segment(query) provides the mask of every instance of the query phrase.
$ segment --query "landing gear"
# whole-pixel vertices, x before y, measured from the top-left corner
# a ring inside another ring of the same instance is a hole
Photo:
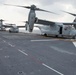
[[[10,29],[9,32],[11,33]]]
[[[43,35],[47,37],[47,34],[46,33]]]
[[[58,38],[58,35],[54,36],[57,38]]]

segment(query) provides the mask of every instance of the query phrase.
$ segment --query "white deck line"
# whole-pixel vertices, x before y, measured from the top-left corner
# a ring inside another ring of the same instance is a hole
[[[47,65],[43,63],[42,64],[42,65],[55,72],[60,75],[65,75],[60,72]]]
[[[28,54],[19,49],[18,50],[18,51],[27,56],[28,56]]]
[[[4,43],[7,41],[3,40]]]
[[[76,48],[76,42],[73,42],[73,43]]]
[[[39,40],[31,40],[31,42],[37,42],[48,41],[54,41],[58,39],[41,39]]]
[[[15,45],[10,44],[9,42],[8,45],[12,46],[10,47],[15,47]]]

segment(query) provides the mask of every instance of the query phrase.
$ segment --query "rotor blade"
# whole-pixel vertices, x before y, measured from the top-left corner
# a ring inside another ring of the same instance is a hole
[[[76,22],[71,22],[73,23],[62,23],[65,25],[76,25]]]
[[[33,7],[25,6],[16,5],[8,4],[3,4],[6,5],[13,6],[25,8],[31,9]],[[50,13],[57,14],[57,15],[59,14],[49,11],[38,8],[35,8],[35,10],[42,11]]]
[[[37,8],[34,10],[42,11],[55,14],[59,15],[59,14],[49,11],[43,9]]]
[[[26,8],[30,9],[32,7],[27,6],[23,6],[17,5],[8,4],[4,4],[4,5],[13,6],[19,7]]]
[[[10,25],[10,23],[5,23],[5,25]]]
[[[11,26],[16,24],[6,23],[4,24],[8,25],[12,25]]]
[[[7,20],[0,19],[0,21],[5,21]]]
[[[63,12],[67,13],[71,15],[76,16],[76,14],[68,12],[61,10]]]

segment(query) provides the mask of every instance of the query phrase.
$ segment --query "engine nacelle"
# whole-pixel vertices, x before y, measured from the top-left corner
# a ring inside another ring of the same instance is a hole
[[[30,33],[31,32],[32,32],[34,27],[35,19],[35,17],[33,15],[29,20],[27,27],[28,27]]]
[[[30,24],[27,24],[30,26],[27,27],[30,33],[31,32],[33,31],[34,23]]]
[[[35,10],[36,9],[31,9],[29,13],[28,20],[28,24],[29,32],[32,32],[34,27],[34,23],[38,22],[37,21]]]
[[[28,25],[29,25],[29,32],[32,32],[34,27],[34,23],[37,23],[38,22],[38,18],[36,17],[35,19],[34,17]]]

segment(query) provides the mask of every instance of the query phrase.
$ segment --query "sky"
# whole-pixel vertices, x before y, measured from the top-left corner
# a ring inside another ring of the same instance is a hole
[[[28,17],[29,9],[27,9],[11,6],[7,6],[3,4],[13,4],[18,5],[29,6],[33,4],[37,6],[39,8],[54,12],[60,15],[57,15],[53,14],[40,11],[36,11],[36,15],[39,19],[50,20],[48,21],[63,22],[72,22],[73,21],[75,17],[72,16],[68,14],[62,12],[59,10],[63,10],[68,11],[74,13],[76,12],[76,3],[75,5],[76,1],[76,0],[0,0],[0,19],[2,19],[6,20],[5,23],[13,23],[14,25],[14,23],[18,25],[23,25],[25,24],[21,21],[27,21],[28,19]]]

